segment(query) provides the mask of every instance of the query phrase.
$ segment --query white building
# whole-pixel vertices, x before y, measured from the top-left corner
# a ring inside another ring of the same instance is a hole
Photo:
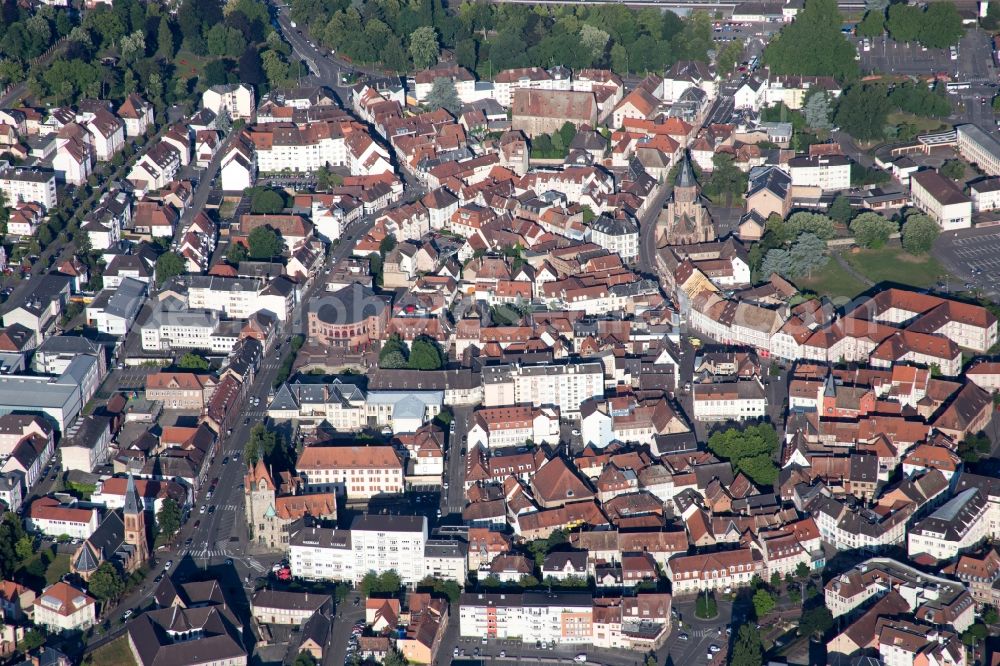
[[[709,421],[755,419],[765,417],[767,404],[766,394],[758,379],[754,379],[731,382],[705,383],[697,383],[693,385],[693,415],[696,420]]]
[[[100,514],[98,510],[93,508],[87,509],[62,505],[56,500],[50,497],[44,497],[36,500],[29,506],[25,520],[25,526],[28,531],[55,537],[64,535],[78,539],[88,539],[98,527]]]
[[[117,111],[117,116],[124,121],[126,137],[132,138],[144,134],[154,120],[154,113],[153,106],[138,95],[134,93],[129,95]]]
[[[560,421],[558,411],[525,406],[511,406],[507,407],[485,408],[476,411],[472,420],[472,426],[468,432],[468,449],[478,445],[486,449],[519,446],[530,440],[536,444],[557,444],[559,440],[559,427]]]
[[[968,228],[972,223],[972,200],[952,181],[942,176],[934,169],[915,172],[911,177],[911,199],[916,206],[929,215],[946,231]]]
[[[427,518],[422,516],[376,515],[365,514],[355,517],[349,530],[311,527],[304,527],[289,537],[288,556],[293,575],[308,580],[341,580],[359,583],[368,572],[380,573],[395,571],[405,585],[412,586],[430,574],[463,583],[466,571],[466,554],[463,548],[448,548],[440,539],[428,540]]]
[[[125,141],[125,123],[119,118],[105,109],[100,109],[96,112],[82,114],[77,118],[83,124],[90,136],[95,152],[96,159],[100,161],[110,161],[114,155],[123,149]]]
[[[841,155],[809,155],[795,157],[788,161],[788,165],[793,187],[818,187],[825,191],[836,191],[850,189],[850,181],[851,159]]]
[[[86,308],[86,317],[89,324],[93,326],[99,331],[106,334],[121,337],[127,334],[139,312],[145,299],[147,284],[142,281],[127,277],[116,288],[103,290],[98,295]]]
[[[212,86],[203,93],[202,100],[202,107],[210,110],[218,116],[225,113],[232,119],[251,120],[255,112],[255,95],[253,89],[248,84],[225,84]]]
[[[233,145],[223,158],[220,165],[221,181],[221,190],[226,191],[236,191],[241,192],[245,189],[253,186],[255,182],[257,169],[256,158],[256,152],[252,145],[237,141]]]
[[[47,210],[57,205],[56,177],[54,172],[40,169],[19,167],[10,167],[8,163],[0,162],[0,187],[8,204],[19,202],[32,202],[42,204]]]
[[[235,343],[235,338],[230,342],[229,337],[238,337],[238,331],[234,336],[216,335],[220,322],[218,313],[213,311],[199,310],[190,310],[186,309],[155,309],[141,327],[142,348],[146,351],[166,351],[188,349],[203,349],[226,353]]]
[[[928,555],[938,561],[947,561],[978,546],[990,533],[988,516],[989,502],[985,494],[977,488],[969,488],[962,491],[927,517],[917,522],[908,532],[907,551],[910,559],[922,554]]]
[[[174,181],[181,166],[181,155],[173,145],[161,142],[154,145],[140,158],[132,168],[127,178],[133,185],[137,189],[145,191],[157,190],[165,187]]]
[[[993,137],[978,126],[973,124],[964,124],[957,127],[957,137],[958,149],[963,158],[976,165],[983,171],[991,176],[1000,175],[1000,143]]]
[[[989,178],[970,185],[970,194],[972,201],[974,212],[985,212],[994,210],[1000,207],[1000,178]]]
[[[467,593],[462,595],[460,607],[460,635],[504,640],[509,639],[519,639],[527,645],[540,641],[565,645],[587,645],[593,643],[593,598],[589,592],[526,592],[522,593]]]
[[[68,429],[60,443],[58,450],[63,470],[77,470],[88,474],[93,472],[95,468],[107,462],[111,437],[111,420],[108,416],[89,415],[76,421],[73,426]]]
[[[54,633],[77,630],[85,630],[96,623],[96,601],[84,592],[64,582],[60,581],[44,589],[34,602],[33,623],[43,627]]]
[[[582,403],[591,398],[602,397],[604,393],[604,367],[598,362],[582,362],[559,365],[530,366],[522,365],[510,365],[492,366],[483,369],[482,378],[484,390],[483,406],[496,407],[521,404],[529,404],[537,407],[548,406],[557,406],[562,414],[578,414]]]
[[[612,217],[608,215],[601,215],[589,224],[589,240],[607,250],[619,255],[623,262],[630,262],[637,258],[639,253],[639,227],[630,217]]]
[[[366,446],[306,446],[299,456],[296,467],[310,492],[334,492],[351,500],[367,500],[373,497],[402,494],[405,489],[404,480],[405,466],[401,456],[394,447],[386,445]]]

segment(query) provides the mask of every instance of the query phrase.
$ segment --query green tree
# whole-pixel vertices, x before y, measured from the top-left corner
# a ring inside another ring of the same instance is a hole
[[[776,607],[776,603],[771,593],[764,589],[758,589],[753,597],[753,604],[756,615],[759,621],[766,617]]]
[[[33,539],[26,535],[25,535],[16,542],[15,547],[15,551],[17,558],[20,562],[24,562],[30,559],[33,555],[35,551],[35,545]]]
[[[183,258],[171,251],[164,253],[158,257],[155,266],[156,283],[158,287],[163,285],[167,281],[176,276],[186,273],[186,264]]]
[[[428,336],[419,336],[410,344],[409,365],[410,369],[423,370],[437,370],[443,367],[444,361],[443,355],[436,341]]]
[[[402,585],[401,579],[398,574],[392,569],[381,574],[377,574],[370,572],[365,575],[360,585],[360,590],[363,596],[369,597],[376,594],[397,594]]]
[[[865,15],[862,20],[857,26],[856,31],[858,36],[869,38],[875,38],[883,35],[885,30],[885,15],[883,11],[877,10],[870,10]]]
[[[826,243],[813,233],[803,233],[794,241],[783,258],[783,263],[778,266],[768,267],[788,278],[795,278],[805,276],[810,277],[813,271],[825,265],[829,258],[826,252]],[[784,250],[771,250],[765,258],[764,264],[767,265],[772,254]]]
[[[831,118],[832,114],[832,105],[829,97],[824,91],[820,90],[809,96],[803,107],[802,112],[808,126],[813,129],[820,130],[828,130],[832,128]]]
[[[717,603],[713,594],[705,593],[699,593],[696,599],[696,608],[695,613],[696,617],[704,619],[714,618],[718,614]]]
[[[986,605],[983,609],[981,615],[983,621],[988,625],[996,624],[1000,619],[1000,614],[994,606],[990,605]]]
[[[759,632],[752,624],[743,624],[739,628],[733,647],[732,655],[729,662],[729,666],[760,666],[763,662],[763,648]]]
[[[777,590],[780,586],[781,582],[781,575],[776,571],[771,574],[770,580],[770,585],[773,589]]]
[[[728,73],[735,69],[736,65],[742,56],[743,48],[743,43],[735,40],[726,43],[719,51],[716,60],[716,70],[722,74]]]
[[[894,4],[889,7],[885,27],[896,42],[912,42],[917,41],[923,27],[923,13],[919,6],[903,4]]]
[[[851,222],[850,229],[857,243],[866,248],[877,249],[883,247],[891,235],[898,231],[898,224],[874,212],[866,212],[859,215]]]
[[[272,49],[268,49],[261,54],[262,66],[269,83],[273,87],[277,87],[285,83],[289,78],[289,64],[282,54]]]
[[[454,84],[450,79],[443,77],[436,77],[425,101],[425,105],[431,110],[435,110],[439,108],[443,108],[453,114],[457,113],[461,106],[461,102]]]
[[[46,635],[41,629],[28,629],[18,644],[18,649],[25,654],[27,654],[43,646],[46,642]]]
[[[806,636],[816,635],[821,636],[831,629],[835,625],[831,612],[826,606],[822,604],[805,611],[802,615],[798,629],[800,634]]]
[[[837,108],[836,117],[837,124],[854,137],[863,141],[870,141],[882,137],[891,105],[883,86],[876,85],[854,84],[841,97]]]
[[[854,215],[854,211],[848,199],[843,194],[838,194],[828,210],[829,217],[842,224],[848,224]]]
[[[382,661],[383,666],[405,666],[409,663],[404,656],[397,650],[393,649],[388,652]]]
[[[603,60],[607,46],[610,40],[610,35],[608,32],[590,24],[584,24],[581,28],[579,34],[580,42],[583,47],[590,55],[591,64],[600,62]]]
[[[226,256],[226,261],[230,264],[235,266],[249,258],[249,254],[246,246],[239,242],[231,242],[227,249]]]
[[[794,240],[806,233],[814,235],[822,240],[828,240],[834,237],[836,230],[835,226],[831,218],[821,214],[800,211],[791,215],[785,223],[781,233],[790,240]]]
[[[768,424],[753,424],[741,429],[734,427],[714,432],[709,438],[708,449],[720,457],[729,460],[738,471],[742,471],[756,483],[763,485],[773,485],[777,478],[777,468],[771,459],[778,449],[778,437],[773,427]]]
[[[933,219],[926,215],[918,213],[908,216],[902,228],[901,237],[902,246],[908,253],[916,255],[929,253],[941,229]]]
[[[180,508],[175,500],[171,498],[165,498],[157,515],[157,523],[162,533],[172,537],[180,529],[181,523],[181,512]]]
[[[422,26],[413,31],[410,36],[409,52],[417,70],[427,69],[436,63],[440,53],[437,31],[431,26]]]
[[[944,162],[939,171],[940,174],[945,177],[955,181],[963,181],[965,174],[965,165],[960,159],[951,159]]]
[[[736,166],[733,155],[721,152],[713,155],[713,169],[711,177],[705,186],[705,192],[714,199],[724,198],[726,202],[730,203],[744,194],[747,188],[747,175]]]
[[[924,11],[919,33],[919,41],[928,48],[945,48],[958,44],[964,33],[962,18],[953,2],[936,2],[928,5]]]
[[[420,581],[416,586],[418,591],[429,591],[446,596],[451,603],[456,603],[459,599],[461,595],[461,586],[453,580],[443,580],[432,576],[428,576]]]
[[[283,196],[276,191],[265,188],[255,188],[251,198],[250,207],[252,214],[264,214],[269,215],[282,213],[285,207],[285,201]]]
[[[249,254],[251,258],[257,260],[268,259],[272,259],[282,256],[284,249],[284,242],[278,233],[274,230],[265,226],[254,228],[247,236],[247,242],[249,246]]]
[[[802,580],[806,579],[809,575],[810,571],[809,567],[803,562],[799,562],[796,568],[796,577]]]
[[[316,660],[311,653],[302,650],[296,657],[293,663],[293,666],[317,666]]]
[[[179,360],[177,364],[179,368],[186,370],[191,370],[204,371],[209,369],[210,365],[206,359],[200,355],[193,352],[187,352]]]
[[[809,0],[793,22],[782,29],[778,37],[770,41],[764,51],[763,60],[775,74],[822,75],[837,77],[841,81],[853,79],[858,73],[855,48],[840,30],[844,19],[837,9],[836,0]]]
[[[117,600],[123,593],[125,589],[125,584],[120,572],[111,562],[106,561],[101,563],[91,576],[88,582],[88,592],[98,600],[104,602]]]
[[[408,352],[406,345],[398,334],[393,333],[383,344],[380,350],[379,361],[380,368],[390,367],[399,368],[406,367]],[[403,360],[401,365],[388,366],[384,363],[393,355],[398,355]]]

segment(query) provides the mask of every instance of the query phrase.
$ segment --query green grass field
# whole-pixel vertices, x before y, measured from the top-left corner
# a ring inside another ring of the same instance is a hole
[[[128,640],[126,636],[123,636],[99,648],[87,656],[84,660],[84,664],[96,666],[104,666],[112,664],[116,666],[136,666],[136,662],[128,645]]]
[[[912,256],[898,247],[886,247],[878,250],[861,250],[858,254],[847,253],[843,255],[847,262],[856,270],[874,282],[893,282],[918,288],[929,288],[948,273],[937,260],[930,256]]]
[[[864,291],[866,286],[843,268],[832,256],[825,266],[813,274],[811,278],[801,278],[795,282],[799,289],[812,291],[821,296],[851,298]]]
[[[64,575],[69,573],[70,569],[70,555],[65,553],[58,553],[50,563],[45,573],[46,582],[51,585],[60,580]]]

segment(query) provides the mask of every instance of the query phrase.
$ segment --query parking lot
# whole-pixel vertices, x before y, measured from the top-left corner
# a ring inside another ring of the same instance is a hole
[[[859,38],[851,38],[858,48],[861,70],[867,72],[922,76],[944,74],[955,80],[976,82],[995,80],[989,37],[983,32],[970,30],[959,43],[957,60],[952,60],[948,49],[927,49],[916,43],[897,42],[887,37],[880,37],[870,40],[870,50],[864,52]]]
[[[955,282],[945,285],[946,289],[951,291],[970,290],[980,291],[984,294],[996,296],[1000,293],[997,286],[1000,282],[1000,227],[965,230],[942,234],[935,245],[934,254],[957,278]]]

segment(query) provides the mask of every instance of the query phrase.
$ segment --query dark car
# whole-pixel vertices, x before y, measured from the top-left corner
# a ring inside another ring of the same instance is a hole
[[[223,458],[222,465],[227,465],[229,460],[228,456],[227,456]]]

